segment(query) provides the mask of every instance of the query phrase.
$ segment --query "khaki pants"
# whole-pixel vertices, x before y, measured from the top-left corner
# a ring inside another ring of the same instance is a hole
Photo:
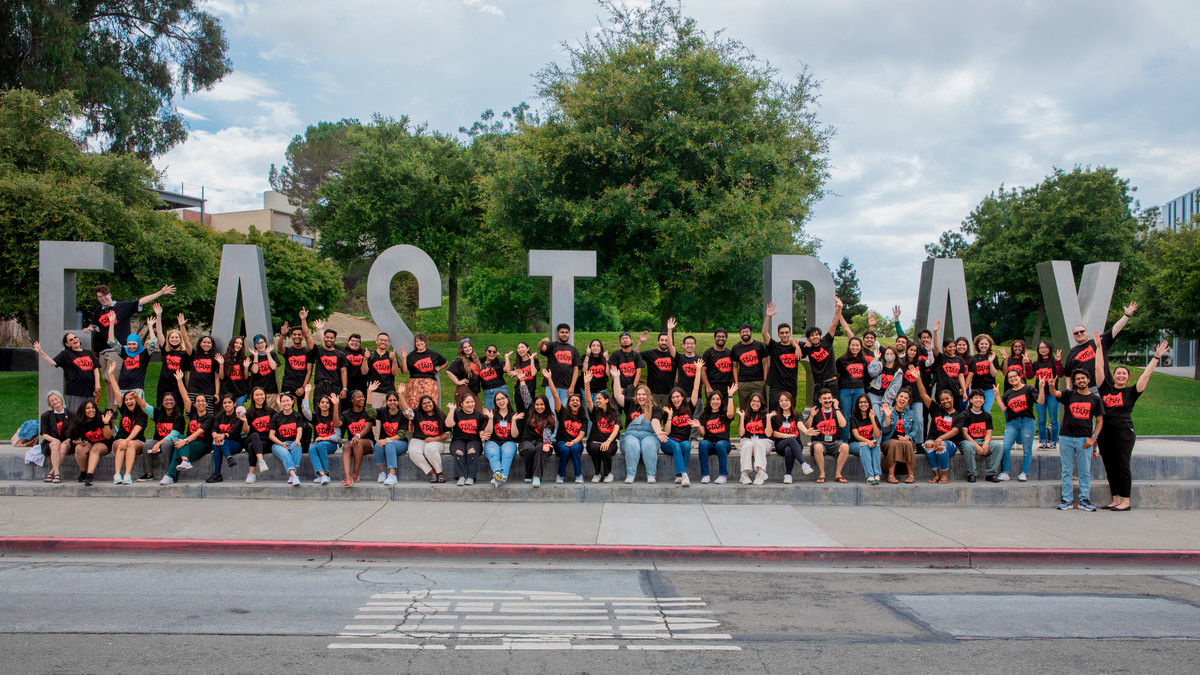
[[[761,395],[766,403],[765,408],[770,409],[774,402],[766,400],[766,384],[761,380],[756,382],[739,382],[737,391],[739,406],[742,410],[749,411],[749,400],[752,394],[757,393]]]
[[[427,475],[431,472],[442,473],[442,456],[446,443],[438,441],[427,442],[423,439],[411,439],[409,443],[409,449],[407,455],[422,473]]]
[[[767,463],[767,455],[774,445],[770,439],[760,438],[761,439],[744,438],[739,442],[740,462],[740,468],[743,473],[751,472],[751,468],[766,471]]]

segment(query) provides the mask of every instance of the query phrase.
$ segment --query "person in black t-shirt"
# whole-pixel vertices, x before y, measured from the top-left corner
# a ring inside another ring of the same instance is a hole
[[[111,421],[115,411],[107,410],[101,413],[95,403],[88,400],[72,416],[68,437],[74,442],[74,454],[81,473],[78,480],[88,486],[93,485],[94,473],[101,457],[109,452],[109,442],[113,435]]]
[[[375,350],[368,352],[365,360],[361,367],[361,371],[367,380],[379,382],[379,386],[369,402],[375,409],[381,409],[386,403],[386,396],[396,390],[395,375],[407,372],[405,361],[407,355],[405,350],[401,348],[398,353],[391,349],[390,336],[384,332],[377,334]]]
[[[413,336],[414,350],[407,355],[406,366],[410,376],[406,390],[410,409],[418,409],[421,397],[428,396],[434,399],[435,403],[439,401],[441,396],[439,374],[448,368],[449,362],[438,352],[428,349],[428,337],[419,333]]]
[[[662,407],[666,404],[667,398],[675,383],[675,358],[676,352],[673,333],[676,326],[675,317],[670,317],[667,323],[667,332],[659,334],[657,340],[657,348],[653,350],[640,351],[641,357],[645,364],[647,372],[647,383],[654,397],[655,404]],[[639,350],[648,337],[648,331],[643,331],[634,350]]]
[[[1116,338],[1139,307],[1135,301],[1124,307],[1124,314],[1112,327],[1109,331],[1102,334],[1100,338],[1094,341],[1089,339],[1086,327],[1082,325],[1076,325],[1072,330],[1072,334],[1075,344],[1068,352],[1064,365],[1064,371],[1069,374],[1080,370],[1088,376],[1092,393],[1098,393],[1093,377],[1095,356],[1098,349],[1102,349],[1105,354],[1109,353]],[[1109,370],[1108,363],[1104,361],[1103,366],[1107,374]]]
[[[695,337],[687,334],[682,341],[682,351],[675,354],[675,368],[677,375],[676,385],[688,392],[693,388],[695,380],[700,377],[700,373],[702,366],[702,356],[695,351],[696,343]]]
[[[1132,478],[1130,470],[1131,455],[1136,436],[1131,416],[1134,405],[1148,384],[1152,373],[1169,347],[1169,343],[1165,339],[1157,347],[1154,355],[1134,386],[1129,387],[1130,371],[1125,365],[1119,365],[1113,370],[1111,383],[1106,377],[1102,364],[1106,355],[1102,348],[1096,359],[1096,382],[1099,389],[1103,410],[1103,427],[1097,438],[1097,447],[1104,464],[1112,496],[1110,504],[1100,508],[1121,512],[1129,511]],[[1096,344],[1102,344],[1098,336]]]
[[[47,396],[47,409],[39,418],[39,432],[41,448],[44,455],[49,458],[48,470],[44,479],[46,483],[61,483],[60,469],[62,461],[72,447],[68,435],[71,412],[66,408],[63,395],[58,390],[51,390]]]
[[[84,328],[84,332],[94,332],[92,348],[100,356],[98,365],[101,372],[106,372],[108,362],[116,362],[120,358],[115,351],[107,347],[108,329],[112,327],[116,336],[123,338],[133,333],[130,321],[131,317],[141,311],[141,307],[149,305],[164,295],[175,294],[175,285],[165,285],[159,291],[136,300],[122,301],[114,301],[109,286],[101,284],[93,288],[98,305],[92,312],[92,322]],[[109,391],[109,408],[115,408],[120,396],[119,392]]]
[[[591,378],[586,386],[582,386],[584,378],[577,382],[576,388],[579,393],[586,393],[585,398],[594,403],[595,393],[608,390],[608,356],[604,349],[602,341],[593,338],[583,356],[581,372],[584,377],[590,372]]]
[[[934,368],[935,374],[935,396],[944,390],[950,390],[961,410],[965,408],[968,400],[965,379],[966,364],[962,358],[958,356],[955,342],[947,339],[943,343],[943,351],[935,360]]]
[[[978,334],[974,340],[975,353],[966,359],[965,385],[968,390],[977,389],[984,392],[985,397],[984,410],[991,412],[995,399],[993,389],[996,385],[997,377],[1002,377],[1003,365],[992,348],[994,343],[990,335],[984,334]]]
[[[611,353],[608,357],[608,364],[610,371],[616,367],[617,374],[613,374],[614,389],[618,387],[622,389],[625,398],[632,398],[633,393],[641,382],[641,370],[644,364],[641,352],[633,349],[633,343],[631,335],[624,331],[619,338],[620,349]]]
[[[621,426],[621,416],[616,404],[605,391],[598,391],[594,397],[594,401],[590,398],[585,400],[592,422],[587,441],[587,451],[592,460],[594,472],[592,482],[613,482],[612,461],[619,447],[617,439]],[[584,371],[585,383],[593,378],[591,371]]]
[[[312,364],[311,351],[315,344],[307,330],[307,310],[302,308],[299,314],[301,326],[289,327],[288,322],[284,322],[276,339],[276,352],[282,359],[284,371],[281,386],[282,392],[290,392],[297,401],[305,397],[305,388],[310,378],[309,368]],[[285,335],[290,339],[290,344],[285,344]]]
[[[1048,393],[1058,399],[1063,410],[1059,441],[1059,450],[1062,469],[1061,500],[1057,510],[1067,510],[1074,508],[1072,473],[1078,467],[1079,489],[1079,508],[1086,511],[1094,511],[1095,507],[1090,503],[1090,478],[1091,450],[1104,425],[1103,406],[1100,397],[1090,392],[1091,377],[1084,371],[1076,370],[1069,377],[1074,389],[1059,392],[1050,381],[1046,383]]]
[[[367,358],[367,353],[362,347],[360,334],[354,332],[348,337],[344,353],[347,364],[347,387],[349,392],[358,391],[367,391],[368,377],[364,369]],[[369,399],[368,402],[375,407]]]
[[[279,390],[275,372],[279,364],[273,348],[268,342],[264,335],[259,334],[254,336],[253,340],[248,349],[248,363],[249,383],[248,396],[256,388],[261,388],[268,399],[269,404],[274,405],[276,401]]]
[[[731,347],[731,356],[735,366],[734,379],[738,386],[739,406],[746,409],[750,395],[757,393],[766,398],[767,391],[765,382],[766,370],[769,366],[767,349],[764,343],[753,339],[751,324],[743,323],[739,328],[739,341]]]
[[[500,357],[498,347],[494,344],[490,344],[485,347],[484,356],[480,361],[477,375],[480,388],[482,392],[481,397],[481,405],[488,410],[495,408],[494,398],[497,393],[502,392],[507,393],[507,387],[504,377],[504,363]]]
[[[219,376],[221,380],[221,395],[232,395],[237,406],[243,405],[250,390],[249,381],[249,359],[245,349],[245,339],[241,336],[235,336],[230,339],[226,352],[223,356],[218,353],[217,358],[219,365]]]
[[[1010,370],[1006,372],[1008,391],[1001,394],[998,385],[994,387],[994,393],[1006,417],[1003,456],[1000,476],[1001,480],[1007,480],[1012,447],[1019,438],[1022,442],[1023,456],[1022,470],[1018,476],[1018,481],[1023,482],[1027,480],[1033,453],[1033,440],[1035,433],[1035,411],[1039,404],[1044,404],[1045,397],[1044,390],[1031,387],[1024,381],[1021,370]]]
[[[64,350],[52,358],[43,351],[39,342],[33,342],[33,349],[44,362],[63,370],[65,379],[64,402],[68,410],[73,413],[88,400],[98,400],[100,393],[100,374],[95,353],[80,348],[80,340],[74,332],[67,332],[62,339]]]
[[[557,388],[559,398],[565,400],[570,392],[574,390],[579,377],[579,371],[581,360],[578,350],[570,343],[571,330],[569,324],[561,323],[556,328],[557,341],[552,344],[549,338],[542,338],[538,345],[538,352],[547,358],[550,377],[545,378],[547,389],[546,394],[549,399],[551,393],[549,388]]]
[[[842,318],[843,303],[840,298],[835,298],[835,315],[827,332],[823,333],[817,326],[809,327],[805,332],[806,342],[801,345],[801,356],[809,362],[810,378],[814,397],[820,389],[826,389],[833,395],[834,401],[838,403],[839,391],[837,380],[837,375],[833,350],[834,334]]]
[[[704,366],[701,373],[702,383],[707,393],[719,392],[726,398],[729,394],[730,385],[734,384],[733,373],[733,361],[732,352],[725,347],[728,337],[726,329],[718,327],[714,332],[714,347],[706,350],[703,354],[702,358]]]
[[[537,395],[537,374],[540,370],[540,364],[537,358],[532,355],[529,345],[522,340],[516,347],[516,360],[511,362],[513,355],[512,351],[505,353],[504,372],[512,376],[514,380],[514,394],[513,399],[514,409],[519,413],[524,413]]]
[[[325,329],[324,321],[316,320],[313,327],[322,335],[322,343],[310,349],[310,360],[313,365],[313,395],[318,399],[330,394],[338,395],[340,399],[345,399],[349,393],[348,384],[348,363],[345,355],[336,345],[337,334],[333,329]],[[306,341],[311,344],[314,338],[308,333],[307,321],[301,324]]]
[[[107,373],[115,372],[119,363],[120,370],[116,378],[118,397],[123,397],[126,392],[136,391],[139,396],[144,397],[145,376],[150,363],[152,351],[157,348],[157,341],[154,334],[155,317],[149,317],[147,321],[150,339],[144,346],[139,335],[135,333],[129,333],[124,343],[117,342],[114,332],[114,321],[109,324],[108,344],[115,351],[116,359],[109,362]],[[114,404],[122,402],[120,398],[109,400]],[[110,387],[110,393],[114,390]]]
[[[768,400],[777,401],[780,393],[787,392],[796,400],[798,384],[798,369],[801,356],[800,342],[792,339],[791,325],[783,322],[777,327],[778,341],[772,338],[769,331],[770,318],[777,314],[775,303],[771,302],[766,307],[762,329],[762,337],[768,353],[770,366],[767,371],[766,382],[769,389]]]
[[[714,483],[725,484],[728,479],[728,456],[732,449],[730,436],[732,425],[735,419],[735,405],[731,396],[727,402],[718,391],[709,394],[704,410],[699,415],[701,438],[698,445],[698,451],[701,468],[701,484],[710,483],[710,466],[709,459],[712,454],[716,454],[718,459],[718,476]],[[733,393],[736,393],[736,385],[732,385]]]

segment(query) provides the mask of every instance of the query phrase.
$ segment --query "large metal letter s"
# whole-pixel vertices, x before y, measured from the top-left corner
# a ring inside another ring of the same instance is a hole
[[[391,295],[391,281],[396,274],[407,271],[415,277],[418,285],[418,307],[422,309],[441,307],[441,278],[436,265],[430,256],[417,247],[409,245],[396,245],[385,250],[373,263],[368,275],[367,286],[368,309],[381,331],[388,332],[392,345],[409,350],[413,350],[413,335],[392,304]]]

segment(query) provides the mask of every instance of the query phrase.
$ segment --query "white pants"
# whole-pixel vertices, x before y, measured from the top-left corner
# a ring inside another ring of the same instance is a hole
[[[417,467],[426,475],[431,472],[442,473],[442,456],[445,444],[439,441],[426,442],[422,439],[411,439],[409,443],[407,455]]]
[[[771,440],[763,438],[758,439],[742,438],[739,445],[741,471],[745,473],[751,470],[751,466],[755,469],[759,469],[765,472],[767,465],[767,455],[774,445]]]

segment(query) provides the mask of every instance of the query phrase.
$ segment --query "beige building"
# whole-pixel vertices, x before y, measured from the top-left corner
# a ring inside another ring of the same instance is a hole
[[[277,191],[269,190],[264,193],[262,209],[235,212],[204,214],[203,222],[218,231],[226,231],[235,230],[247,234],[251,225],[260,231],[268,231],[284,235],[308,248],[313,248],[315,244],[315,237],[297,234],[292,226],[291,215],[298,209],[288,203],[287,197]],[[202,214],[193,210],[184,210],[180,212],[181,218],[191,221],[199,221]]]

